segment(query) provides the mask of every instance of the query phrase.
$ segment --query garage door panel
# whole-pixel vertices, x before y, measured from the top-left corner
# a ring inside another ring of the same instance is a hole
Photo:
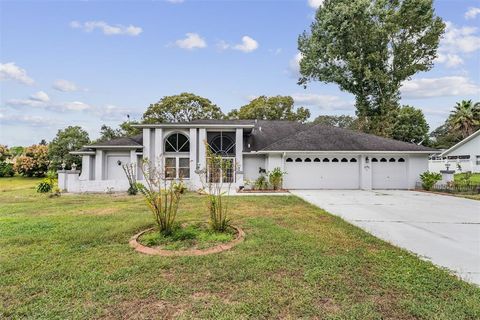
[[[376,161],[372,161],[372,189],[408,189],[407,171],[407,167],[406,162],[403,158],[382,158],[378,159],[374,158],[373,160],[378,160]]]
[[[358,159],[353,158],[355,162],[350,162],[352,157],[347,158],[348,162],[341,162],[342,157],[336,157],[339,162],[332,162],[334,157],[329,157],[329,162],[323,162],[324,157],[307,157],[312,162],[305,162],[306,157],[291,156],[292,162],[285,162],[285,169],[286,173],[284,180],[285,187],[289,189],[359,189],[359,164]],[[302,162],[294,161],[302,158]],[[314,162],[316,158],[317,162]]]

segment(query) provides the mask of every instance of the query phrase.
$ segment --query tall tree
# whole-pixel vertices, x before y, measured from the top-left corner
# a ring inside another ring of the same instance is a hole
[[[121,128],[114,129],[111,127],[104,124],[101,127],[100,132],[100,136],[98,140],[96,141],[105,141],[125,136],[125,134]]]
[[[401,107],[397,113],[395,121],[393,126],[392,133],[392,138],[403,141],[414,143],[418,143],[426,141],[428,137],[429,126],[426,120],[422,111],[411,106],[406,105]]]
[[[356,112],[363,131],[369,132],[385,136],[391,136],[395,113],[399,107],[399,90],[403,81],[408,79],[417,72],[430,70],[436,57],[439,41],[445,27],[441,19],[435,15],[432,0],[327,0],[318,9],[309,33],[305,32],[299,37],[298,47],[301,54],[300,69],[301,77],[298,82],[304,86],[311,81],[318,81],[338,84],[341,90],[354,94],[356,98]]]
[[[340,116],[332,115],[320,115],[314,119],[313,123],[317,124],[321,124],[331,126],[343,128],[352,129],[353,130],[357,128],[356,118],[352,116],[346,115],[338,115]]]
[[[473,104],[471,100],[462,100],[461,102],[457,102],[455,108],[451,113],[447,121],[452,130],[460,134],[462,139],[466,138],[480,128],[480,104],[478,103]]]
[[[70,126],[62,130],[58,130],[57,134],[48,147],[48,156],[50,160],[50,168],[55,170],[65,163],[68,169],[74,162],[79,169],[81,166],[81,160],[79,156],[69,154],[70,151],[74,151],[79,149],[90,142],[88,133],[79,126]]]
[[[163,97],[159,102],[150,105],[149,107],[143,115],[143,122],[146,123],[169,122],[175,122],[190,121],[200,119],[220,119],[224,116],[220,108],[211,102],[209,99],[201,97],[191,93],[182,93],[178,95],[168,96]]]
[[[271,97],[261,96],[254,99],[247,104],[243,106],[238,110],[234,109],[226,116],[231,119],[247,119],[270,120],[287,120],[305,122],[310,116],[310,111],[306,108],[300,107],[294,110],[294,101],[292,97],[288,96],[279,96],[281,95]]]

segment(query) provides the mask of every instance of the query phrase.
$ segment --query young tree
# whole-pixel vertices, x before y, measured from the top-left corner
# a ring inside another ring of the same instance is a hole
[[[62,130],[58,130],[56,137],[52,141],[49,145],[48,151],[48,155],[51,162],[50,165],[52,169],[58,169],[64,162],[66,165],[69,169],[74,162],[77,166],[77,168],[81,168],[81,159],[77,156],[69,154],[69,152],[77,150],[88,144],[90,141],[88,133],[79,126],[70,126]]]
[[[101,127],[100,132],[100,136],[97,141],[104,141],[111,140],[117,138],[119,138],[125,136],[125,134],[122,129],[114,129],[111,127],[104,124]]]
[[[209,99],[201,97],[191,93],[183,93],[176,95],[163,97],[160,101],[154,104],[151,104],[143,115],[143,123],[172,122],[190,121],[200,119],[220,119],[224,116],[220,108],[211,102]]]
[[[356,113],[363,131],[390,137],[393,124],[393,116],[398,108],[399,92],[402,82],[420,71],[427,71],[432,68],[441,36],[444,31],[445,26],[441,19],[435,15],[432,0],[327,0],[319,8],[309,34],[305,31],[299,38],[298,47],[301,54],[300,69],[301,77],[298,82],[304,86],[311,81],[318,81],[338,84],[341,90],[354,94],[356,98]]]
[[[414,143],[419,143],[428,139],[429,126],[426,120],[422,111],[411,106],[406,105],[401,107],[397,113],[392,132],[392,138],[403,141]]]
[[[461,102],[457,102],[455,108],[451,113],[447,121],[452,131],[460,135],[462,139],[467,137],[479,129],[480,129],[480,104],[478,103],[473,104],[471,100],[462,100]]]
[[[337,127],[341,128],[345,128],[355,130],[357,126],[357,122],[355,117],[347,115],[338,115],[340,116],[332,115],[321,115],[317,117],[316,117],[313,122],[315,124],[320,124]]]
[[[48,146],[44,145],[33,145],[24,149],[24,153],[16,159],[14,167],[16,172],[22,175],[30,177],[43,177],[47,173],[49,165],[48,152]]]
[[[243,106],[238,110],[234,109],[226,116],[231,119],[247,119],[270,120],[287,120],[305,122],[310,116],[310,111],[303,107],[299,107],[295,112],[294,107],[294,101],[292,97],[288,96],[279,96],[281,95],[272,97],[261,96],[252,100],[248,104]]]
[[[125,121],[119,125],[120,128],[125,136],[133,136],[141,133],[141,129],[139,128],[134,127],[131,125],[138,124],[140,123],[137,121]]]

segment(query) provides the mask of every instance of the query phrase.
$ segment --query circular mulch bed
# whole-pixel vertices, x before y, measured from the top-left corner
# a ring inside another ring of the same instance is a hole
[[[129,242],[130,246],[139,252],[150,255],[171,256],[198,256],[212,254],[217,253],[228,250],[232,248],[243,241],[245,236],[244,231],[240,228],[236,226],[230,226],[237,231],[236,237],[232,241],[204,249],[171,250],[167,250],[158,248],[149,247],[142,244],[138,241],[143,234],[155,229],[156,228],[150,228],[142,231],[138,233],[131,238]]]

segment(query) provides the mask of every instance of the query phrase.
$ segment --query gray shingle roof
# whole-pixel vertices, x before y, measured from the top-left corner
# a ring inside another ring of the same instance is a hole
[[[430,148],[400,141],[385,138],[341,128],[322,125],[304,124],[292,121],[246,120],[197,120],[187,123],[192,124],[255,124],[254,128],[244,136],[244,152],[257,151],[401,151],[416,151],[423,152],[430,151],[434,152],[438,150]],[[128,146],[143,147],[143,134],[130,137],[125,137],[92,144],[92,145],[101,147],[118,146]],[[91,147],[86,146],[90,151]]]
[[[356,131],[318,124],[319,125],[309,126],[293,135],[290,135],[271,144],[262,149],[262,151],[421,151],[430,151],[434,152],[437,150],[430,148],[414,144],[381,137]]]

